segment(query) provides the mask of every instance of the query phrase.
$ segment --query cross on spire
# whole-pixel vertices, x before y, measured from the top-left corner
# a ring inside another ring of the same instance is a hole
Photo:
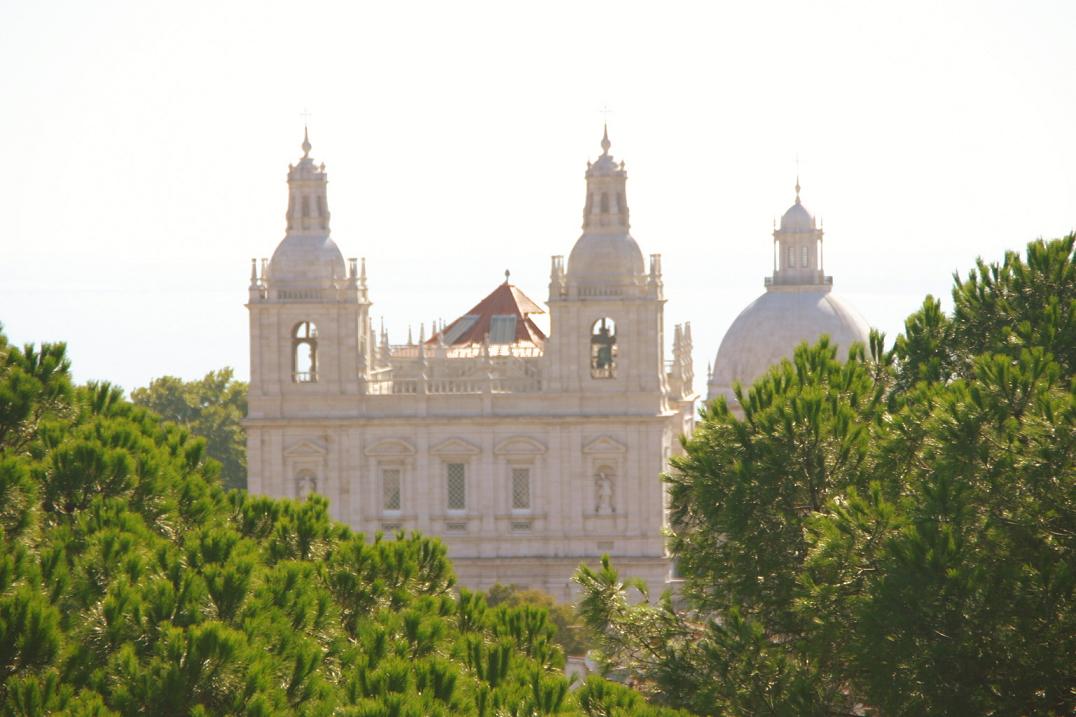
[[[603,156],[608,154],[611,144],[608,137],[608,115],[612,113],[612,110],[606,105],[604,105],[600,111],[603,116],[603,138],[601,144],[603,151]]]
[[[799,197],[801,188],[800,183],[800,158],[798,152],[795,159],[796,165],[796,181],[795,188],[796,196],[795,200],[796,204],[801,204],[800,195]]]

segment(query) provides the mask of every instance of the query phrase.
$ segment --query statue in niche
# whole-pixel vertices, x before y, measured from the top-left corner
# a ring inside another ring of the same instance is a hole
[[[607,515],[615,513],[615,509],[613,505],[613,483],[607,468],[600,468],[595,478],[595,513]]]
[[[317,492],[317,477],[308,471],[302,471],[297,478],[297,499],[304,500],[310,495]]]

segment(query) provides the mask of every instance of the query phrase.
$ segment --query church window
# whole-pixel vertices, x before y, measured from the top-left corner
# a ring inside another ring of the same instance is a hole
[[[511,486],[512,508],[515,511],[528,511],[531,507],[530,476],[530,468],[526,467],[513,467],[511,471]]]
[[[296,325],[292,334],[293,381],[297,383],[309,383],[317,381],[317,329],[314,322],[304,321]]]
[[[317,492],[317,477],[315,473],[308,469],[303,469],[298,472],[296,476],[296,497],[301,500],[305,499],[310,495]]]
[[[324,217],[326,214],[325,208],[324,197],[320,195],[317,198],[317,213],[319,217]]]
[[[795,249],[793,246],[789,246],[788,253],[787,268],[795,268]]]
[[[610,210],[609,197],[608,193],[602,192],[600,200],[600,212],[603,214],[608,214]]]
[[[310,215],[310,209],[309,196],[304,195],[301,200],[301,214],[302,218],[308,218]]]
[[[399,511],[401,508],[401,470],[398,468],[385,468],[381,470],[382,488],[382,509],[387,512]]]
[[[466,467],[464,463],[447,463],[446,468],[446,483],[447,493],[446,508],[451,511],[461,511],[466,509]]]
[[[610,318],[606,317],[598,320],[592,325],[591,340],[591,372],[592,378],[615,378],[617,353],[616,327],[615,322]]]
[[[801,267],[808,267],[808,246],[801,246]]]

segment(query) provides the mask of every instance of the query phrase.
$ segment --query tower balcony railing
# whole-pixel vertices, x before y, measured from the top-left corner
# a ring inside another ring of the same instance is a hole
[[[490,344],[484,348],[482,344],[454,345],[447,346],[426,344],[423,349],[427,361],[470,359],[483,358],[487,351],[490,358],[512,358],[537,359],[543,355],[543,347],[528,343],[519,342],[511,344]],[[389,347],[392,360],[405,359],[417,360],[420,356],[418,344],[394,344]]]
[[[541,377],[523,376],[487,377],[417,378],[374,378],[367,382],[367,395],[416,395],[420,394],[433,395],[474,395],[486,393],[501,394],[536,393],[542,390]]]

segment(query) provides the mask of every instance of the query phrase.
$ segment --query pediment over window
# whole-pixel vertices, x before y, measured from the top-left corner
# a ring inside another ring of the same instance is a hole
[[[482,452],[478,446],[458,438],[451,438],[439,444],[431,449],[431,453],[435,455],[476,455]]]
[[[626,453],[628,447],[608,436],[601,436],[584,445],[583,450],[584,454],[597,454]]]
[[[326,456],[328,452],[327,449],[318,443],[308,440],[301,440],[284,450],[284,455],[289,458],[296,457],[312,457],[321,458]]]
[[[546,447],[539,442],[531,438],[524,436],[516,436],[504,440],[497,444],[493,452],[498,455],[537,455],[546,453]]]
[[[373,444],[364,451],[367,456],[379,456],[383,457],[398,456],[410,456],[416,453],[415,448],[408,442],[401,439],[382,439]]]

